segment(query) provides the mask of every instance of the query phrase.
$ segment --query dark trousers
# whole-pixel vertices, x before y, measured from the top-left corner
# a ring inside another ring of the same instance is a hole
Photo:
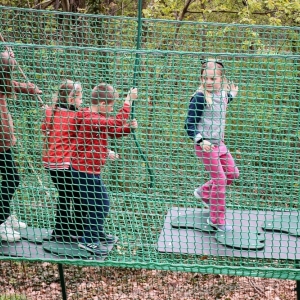
[[[17,169],[13,160],[12,153],[10,149],[0,153],[0,173],[2,177],[0,193],[0,224],[6,221],[10,214],[10,203],[16,190],[20,184],[20,180]]]
[[[84,238],[87,243],[95,243],[99,242],[99,237],[104,236],[104,222],[107,215],[109,211],[110,205],[108,194],[105,186],[103,183],[100,175],[89,174],[72,169],[72,173],[75,183],[78,184],[82,201],[84,201],[87,205],[87,213],[86,224],[84,234]]]
[[[61,170],[55,169],[48,169],[52,180],[58,192],[58,196],[56,209],[55,226],[52,236],[57,235],[70,237],[70,235],[79,236],[83,236],[86,213],[86,206],[81,202],[79,190],[77,184],[74,184],[71,171],[68,169]],[[73,209],[71,211],[71,204]]]

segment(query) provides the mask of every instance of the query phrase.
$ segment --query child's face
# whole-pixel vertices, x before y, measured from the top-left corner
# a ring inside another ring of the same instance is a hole
[[[75,105],[77,109],[78,108],[82,105],[83,100],[82,102],[82,91],[80,90],[78,91],[76,91],[75,98],[70,98],[70,103]]]
[[[104,115],[108,115],[113,111],[114,107],[114,101],[112,102],[108,102],[108,103],[104,101],[103,101],[99,103],[99,113],[103,114]]]
[[[218,91],[220,91],[222,84],[222,73],[220,70],[216,69],[205,69],[201,77],[201,83],[202,83],[205,90],[212,93]]]

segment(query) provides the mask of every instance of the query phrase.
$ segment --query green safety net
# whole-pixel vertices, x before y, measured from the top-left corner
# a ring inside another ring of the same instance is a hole
[[[105,221],[105,231],[118,237],[118,243],[109,246],[107,255],[97,255],[78,247],[78,242],[55,239],[49,242],[55,223],[58,193],[42,163],[43,136],[40,128],[45,114],[38,98],[20,94],[14,99],[8,99],[8,107],[13,119],[18,142],[12,149],[21,181],[11,203],[10,212],[28,225],[26,229],[17,228],[21,233],[22,240],[8,243],[2,239],[0,250],[1,260],[38,260],[80,265],[114,266],[290,279],[299,279],[298,256],[300,219],[299,214],[299,137],[299,83],[300,69],[299,42],[300,28],[169,21],[68,13],[1,7],[1,51],[10,46],[24,74],[43,91],[41,98],[44,104],[53,105],[53,98],[63,80],[68,79],[81,82],[83,89],[83,107],[89,107],[92,88],[101,82],[112,84],[121,94],[115,104],[115,114],[122,106],[122,100],[133,86],[138,87],[138,96],[132,117],[138,120],[139,128],[124,138],[109,140],[109,148],[120,155],[117,161],[108,161],[100,174],[107,188],[111,203],[110,212]],[[194,195],[194,189],[209,180],[209,174],[195,154],[193,142],[187,135],[184,126],[190,99],[199,86],[200,69],[203,61],[209,58],[221,59],[226,69],[227,78],[239,86],[238,96],[228,105],[225,141],[240,171],[240,176],[226,191],[227,221],[234,226],[235,235],[218,232],[205,223],[210,213]],[[15,68],[14,80],[26,82],[19,68]],[[67,208],[70,213],[77,213],[71,200]],[[60,178],[62,184],[66,178]]]

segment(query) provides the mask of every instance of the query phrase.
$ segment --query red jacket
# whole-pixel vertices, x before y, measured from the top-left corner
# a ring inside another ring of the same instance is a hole
[[[56,108],[53,116],[53,109],[46,109],[46,116],[42,125],[41,128],[45,136],[44,141],[43,157],[44,167],[52,169],[65,169],[69,168],[71,156],[72,148],[74,144],[73,141],[76,135],[76,131],[75,120],[76,111],[69,110],[62,108]]]
[[[123,108],[119,111],[117,115],[113,117],[107,117],[104,115],[92,112],[88,109],[84,109],[76,114],[77,130],[77,137],[74,141],[74,150],[72,153],[72,167],[78,171],[93,174],[101,174],[101,169],[105,164],[108,155],[107,142],[108,137],[114,138],[118,138],[130,133],[131,131],[130,127],[127,121],[130,111],[130,105],[124,104]]]

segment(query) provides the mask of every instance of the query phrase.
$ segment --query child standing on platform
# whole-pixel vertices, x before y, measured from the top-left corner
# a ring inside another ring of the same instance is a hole
[[[0,236],[2,241],[12,242],[20,240],[20,234],[18,230],[28,227],[25,223],[19,221],[14,215],[10,215],[10,203],[20,183],[20,179],[13,157],[11,148],[16,144],[16,138],[14,132],[13,120],[8,110],[6,99],[9,98],[14,98],[14,93],[37,94],[43,93],[32,83],[20,83],[12,80],[12,74],[16,63],[13,52],[10,50],[1,53],[0,56],[0,173],[2,177],[0,193]]]
[[[194,140],[196,154],[202,161],[206,170],[210,173],[211,179],[203,185],[194,190],[195,197],[202,200],[205,205],[210,207],[210,216],[207,222],[215,229],[221,231],[232,231],[232,226],[226,223],[225,215],[226,207],[226,186],[231,184],[233,180],[239,178],[239,172],[230,153],[227,148],[224,142],[225,121],[227,105],[238,94],[238,87],[232,84],[228,85],[225,75],[225,71],[223,63],[217,60],[209,59],[202,64],[201,69],[201,86],[193,96],[190,101],[186,121],[185,128],[190,138]]]
[[[82,103],[82,87],[80,83],[69,80],[65,80],[60,86],[54,106],[46,110],[46,116],[41,127],[42,131],[45,136],[44,141],[43,158],[44,168],[48,171],[55,186],[58,192],[58,197],[56,209],[55,227],[52,233],[52,239],[62,239],[67,241],[78,236],[82,236],[84,227],[86,208],[81,202],[79,191],[77,185],[73,183],[72,176],[70,168],[70,164],[73,142],[76,135],[75,116]],[[71,205],[72,203],[74,213],[71,212]]]
[[[81,199],[88,205],[86,224],[84,234],[78,246],[98,255],[105,255],[107,251],[103,245],[113,244],[117,241],[116,237],[106,234],[104,228],[104,222],[109,210],[110,205],[107,190],[101,178],[101,171],[104,166],[109,153],[107,146],[108,137],[114,138],[118,138],[130,133],[132,128],[137,128],[137,120],[132,120],[129,124],[127,121],[130,114],[132,101],[137,98],[137,89],[132,89],[125,100],[123,107],[116,116],[108,116],[113,110],[114,102],[119,96],[117,91],[112,86],[102,82],[93,89],[91,97],[91,106],[77,113],[77,128],[78,132],[76,137],[74,151],[72,157],[72,174],[80,189]]]
[[[46,109],[46,116],[41,127],[42,131],[45,136],[43,154],[43,161],[45,169],[48,171],[55,186],[58,192],[58,198],[56,208],[55,227],[52,233],[52,240],[58,239],[68,241],[83,236],[85,223],[86,207],[81,201],[78,187],[73,181],[70,165],[73,143],[76,136],[75,116],[82,103],[82,87],[80,83],[69,80],[65,80],[60,86],[56,97],[54,107]],[[118,159],[118,155],[111,151],[110,152],[109,159]],[[71,210],[71,203],[73,206],[73,214]]]

